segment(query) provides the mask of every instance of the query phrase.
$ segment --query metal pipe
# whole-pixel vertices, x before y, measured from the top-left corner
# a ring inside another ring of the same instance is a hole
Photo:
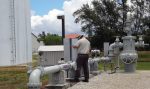
[[[100,61],[100,57],[96,57],[96,58],[91,59],[93,58],[89,58],[88,62],[91,63],[95,62],[99,62]]]
[[[139,37],[139,39],[135,44],[136,47],[144,47],[144,42],[141,34]]]
[[[116,47],[116,43],[115,42],[111,44],[110,44],[108,52],[109,53],[108,56],[110,57],[114,56],[114,48]]]
[[[115,42],[111,44],[110,43],[109,50],[114,50],[114,48],[119,47],[119,48],[123,47],[123,43],[119,42]]]
[[[149,46],[149,44],[145,44],[143,40],[140,40],[135,43],[135,47],[140,47]]]
[[[40,88],[42,84],[40,81],[40,77],[47,74],[51,73],[55,73],[60,71],[61,70],[66,70],[71,68],[75,68],[76,67],[76,63],[74,62],[70,62],[72,63],[67,63],[59,65],[52,66],[48,67],[39,67],[31,72],[30,76],[29,77],[29,83],[26,85],[28,85],[28,89],[40,89]],[[89,63],[98,62],[102,60],[100,57],[99,58],[95,58],[91,60],[88,61]]]
[[[110,43],[109,50],[113,50],[115,48],[116,44],[115,42],[111,44]]]
[[[58,65],[53,66],[42,68],[44,67],[40,67],[32,71],[32,72],[29,77],[29,83],[27,84],[29,89],[40,89],[40,88],[42,84],[40,81],[40,77],[47,74],[51,73],[55,73],[60,71],[61,70],[66,70],[70,68],[75,67],[75,62],[71,62],[73,63],[69,63]]]
[[[32,72],[30,75],[29,79],[29,83],[27,85],[29,89],[40,89],[40,88],[42,84],[41,82],[40,84],[40,77],[42,73],[42,72],[39,68],[37,69],[36,69],[33,71]]]
[[[111,44],[110,43],[109,50],[109,56],[113,56],[114,52],[113,54],[115,48],[120,47],[118,48],[122,48],[123,47],[123,43],[119,42],[115,42]]]
[[[61,19],[62,21],[62,43],[63,45],[63,40],[65,37],[65,16],[63,15],[59,15],[61,16],[57,16],[57,19]]]
[[[61,70],[61,67],[58,65],[54,65],[56,66],[45,67],[43,71],[45,72],[43,73],[44,75],[50,73],[55,73]]]
[[[62,41],[65,37],[65,15],[64,18],[62,20],[62,39],[63,37]]]
[[[95,58],[91,61],[98,62],[101,60],[98,56],[97,58]]]

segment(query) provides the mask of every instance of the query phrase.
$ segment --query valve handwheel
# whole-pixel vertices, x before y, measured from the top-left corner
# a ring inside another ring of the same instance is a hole
[[[122,59],[123,63],[127,64],[131,64],[131,63],[135,62],[136,58],[135,57],[131,57],[129,54],[128,56]]]

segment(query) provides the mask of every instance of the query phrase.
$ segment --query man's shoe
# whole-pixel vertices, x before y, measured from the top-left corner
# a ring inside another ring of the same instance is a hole
[[[82,82],[89,82],[89,80],[82,80]]]

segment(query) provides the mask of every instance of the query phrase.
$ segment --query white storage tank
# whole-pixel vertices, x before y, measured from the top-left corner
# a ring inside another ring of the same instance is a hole
[[[31,31],[30,16],[29,1],[27,0],[0,0],[0,66],[9,66],[26,63],[32,61],[32,55],[31,38]]]

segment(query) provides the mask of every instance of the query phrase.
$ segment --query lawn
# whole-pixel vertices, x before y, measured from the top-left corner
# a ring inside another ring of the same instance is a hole
[[[29,77],[27,74],[27,66],[25,65],[21,66],[17,66],[7,67],[0,67],[0,74],[1,72],[0,77],[0,89],[27,89],[27,85]],[[33,64],[32,62],[33,67],[36,67],[37,65],[37,61],[38,57],[37,55],[33,55]],[[48,76],[45,76],[41,78],[43,85],[47,84],[48,80]]]
[[[143,52],[138,52],[139,56],[138,54],[139,58],[137,64],[137,69],[140,70],[150,70],[150,51],[146,52],[148,51],[141,51]]]
[[[20,67],[16,66],[12,66],[14,67],[9,68],[11,67],[6,67],[0,68],[0,74],[1,72],[0,77],[0,89],[27,89],[26,84],[28,80],[26,72],[27,71],[26,67],[24,67],[18,66]]]
[[[139,52],[138,53],[138,58],[136,68],[138,70],[150,70],[150,51],[141,51]],[[102,63],[99,64],[99,69],[102,70],[104,69],[104,64]],[[124,69],[124,65],[120,60],[120,69],[123,70]],[[111,66],[110,64],[107,64],[106,67],[107,70],[110,70]],[[112,65],[114,65],[113,63]]]
[[[28,76],[27,73],[27,67],[25,66],[15,66],[11,67],[0,67],[0,89],[27,89]],[[139,53],[139,57],[137,65],[137,69],[140,70],[150,70],[150,51],[147,52],[145,51],[141,52],[137,52]],[[35,67],[37,64],[37,56],[34,55],[33,58],[33,66]],[[42,77],[42,80],[43,84],[46,84],[48,80],[46,75],[43,79]],[[101,67],[103,66],[100,63]]]

